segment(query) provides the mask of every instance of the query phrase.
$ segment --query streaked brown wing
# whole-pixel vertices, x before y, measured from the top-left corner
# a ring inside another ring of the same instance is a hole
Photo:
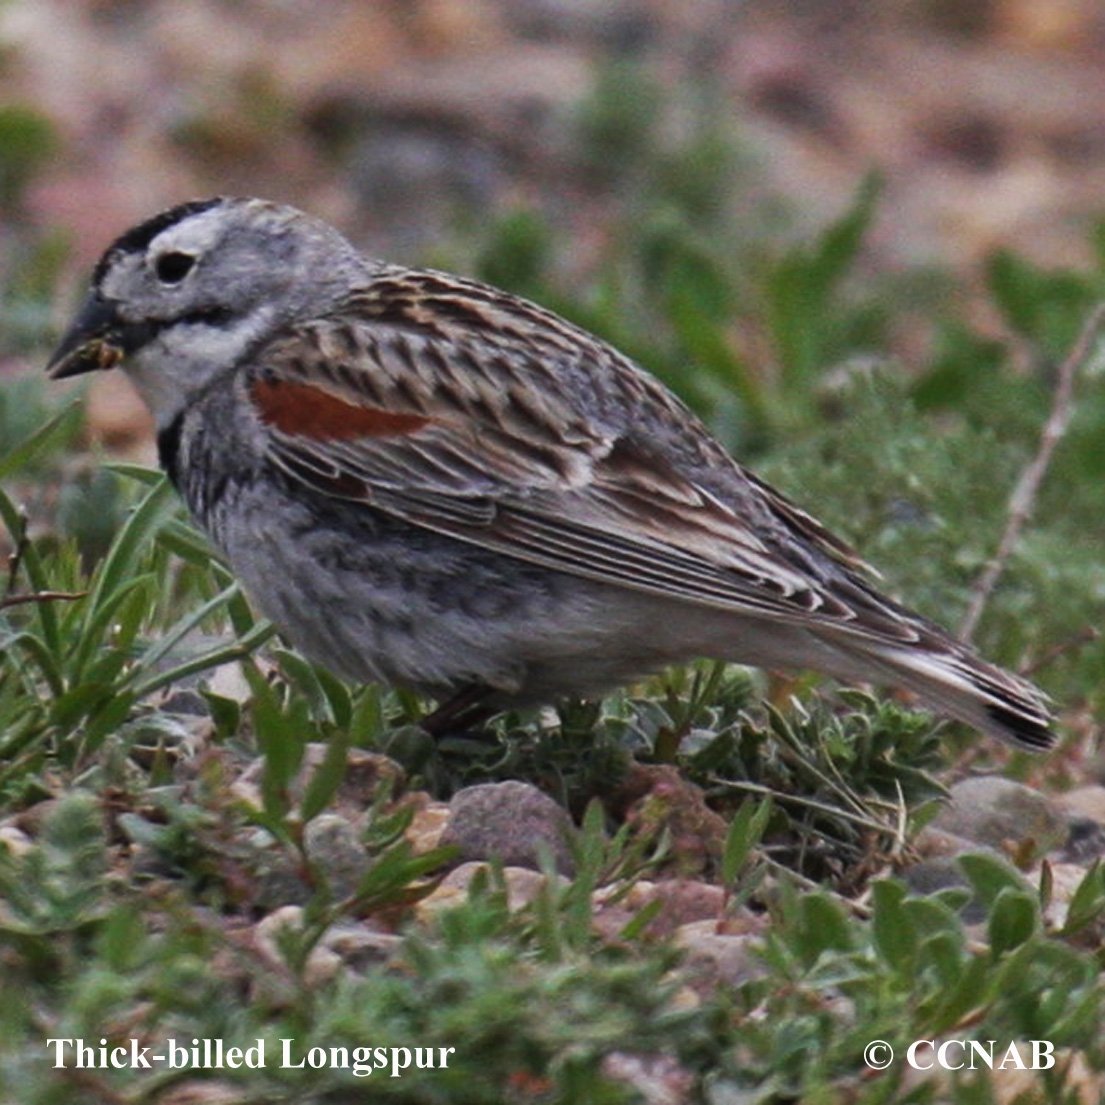
[[[862,614],[802,568],[803,558],[783,555],[742,514],[681,473],[649,446],[647,434],[600,417],[584,417],[547,365],[550,358],[617,357],[613,352],[543,311],[475,285],[457,282],[445,311],[430,295],[364,294],[330,317],[298,328],[260,352],[257,365],[245,375],[247,394],[270,433],[270,457],[285,472],[322,493],[368,504],[414,524],[528,561],[598,581],[750,614],[833,624],[887,639],[914,641],[918,634],[861,585],[852,588]],[[808,521],[809,530],[793,534],[844,569],[846,550],[807,516],[757,483],[747,482],[750,511],[772,519],[782,532]],[[646,402],[681,425],[691,418],[661,387],[625,363],[630,386],[647,391]],[[694,447],[719,449],[694,422]]]

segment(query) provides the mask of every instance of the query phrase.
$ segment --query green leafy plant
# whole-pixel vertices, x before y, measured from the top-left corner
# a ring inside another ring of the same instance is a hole
[[[268,625],[254,623],[237,586],[197,543],[192,531],[179,531],[172,542],[177,552],[186,552],[203,578],[204,602],[171,621],[166,597],[167,548],[156,539],[169,530],[178,509],[171,487],[157,476],[117,532],[105,556],[86,577],[72,545],[47,552],[28,539],[24,516],[11,498],[0,489],[0,515],[14,549],[7,590],[0,607],[0,648],[6,659],[0,675],[0,703],[6,707],[0,746],[0,789],[15,784],[51,756],[72,770],[85,763],[141,702],[160,689],[245,655],[271,633]],[[178,648],[200,625],[228,609],[237,617],[242,637],[183,659]],[[0,461],[0,477],[27,462],[63,427],[67,416],[64,412]]]

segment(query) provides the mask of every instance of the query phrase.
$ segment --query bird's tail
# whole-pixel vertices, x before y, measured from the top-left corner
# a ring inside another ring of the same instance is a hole
[[[914,692],[924,705],[1020,748],[1040,753],[1054,745],[1055,737],[1050,727],[1052,718],[1043,694],[1030,683],[984,660],[968,648],[948,639],[944,648],[927,649],[882,643],[861,649],[853,641],[847,648],[858,664],[877,669],[888,682]]]

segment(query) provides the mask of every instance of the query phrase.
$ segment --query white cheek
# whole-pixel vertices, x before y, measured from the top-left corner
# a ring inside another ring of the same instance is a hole
[[[213,378],[231,369],[253,343],[270,331],[274,310],[258,309],[232,323],[217,326],[198,322],[167,328],[153,341],[127,360],[123,367],[159,427],[167,426]]]
[[[152,415],[159,430],[168,425],[185,404],[185,395],[182,382],[177,379],[178,373],[169,369],[159,358],[150,359],[151,350],[147,349],[124,362],[123,369]]]

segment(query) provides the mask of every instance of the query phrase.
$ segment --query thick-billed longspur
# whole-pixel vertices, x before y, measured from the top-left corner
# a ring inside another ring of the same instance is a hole
[[[217,198],[174,207],[120,236],[97,264],[88,300],[50,363],[55,378],[120,365],[155,416],[162,465],[258,606],[305,654],[350,680],[385,680],[445,699],[439,722],[502,705],[595,694],[676,661],[704,656],[906,687],[933,709],[1024,747],[1050,745],[1049,714],[1038,691],[876,590],[853,553],[815,520],[739,465],[667,388],[605,343],[539,307],[488,286],[440,273],[402,268],[365,257],[331,227],[292,208],[255,199]]]

